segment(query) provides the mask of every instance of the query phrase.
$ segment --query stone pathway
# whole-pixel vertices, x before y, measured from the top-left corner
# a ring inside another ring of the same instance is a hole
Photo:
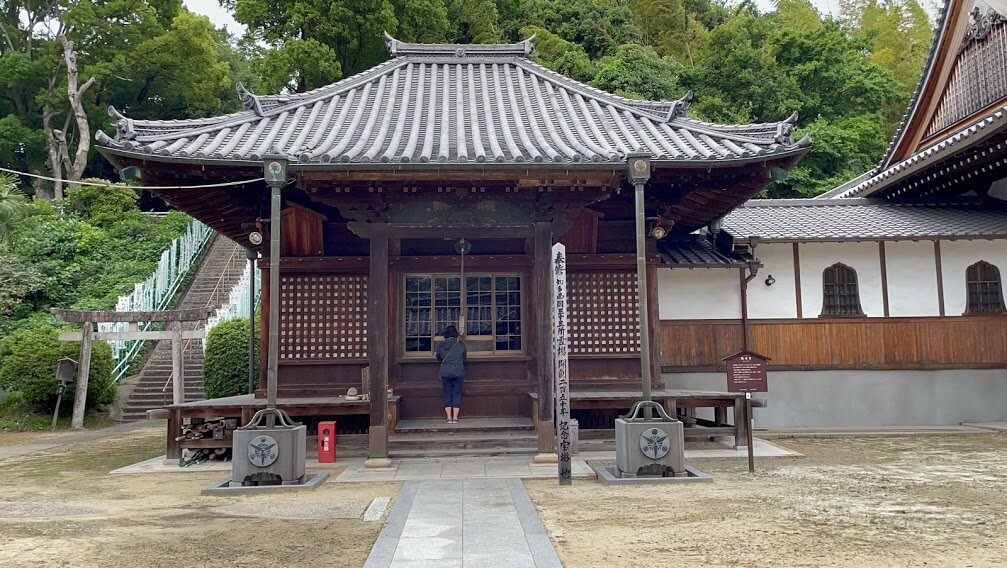
[[[364,568],[470,568],[511,566],[529,568],[562,567],[532,503],[519,479],[462,479],[454,480],[409,481],[404,484],[383,529],[370,553]]]
[[[135,430],[151,427],[158,426],[163,430],[166,426],[164,420],[142,421],[124,423],[105,428],[90,430],[69,431],[60,436],[40,441],[14,445],[4,447],[0,447],[0,461],[10,458],[55,448],[117,435]]]

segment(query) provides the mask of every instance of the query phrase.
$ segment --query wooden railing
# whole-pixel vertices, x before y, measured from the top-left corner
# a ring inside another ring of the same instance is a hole
[[[898,369],[1007,368],[1007,315],[895,318],[849,318],[786,320],[756,320],[749,323],[750,349],[771,358],[770,368],[799,370],[840,369]],[[669,371],[710,371],[722,369],[722,358],[742,349],[742,328],[739,320],[661,320],[659,327],[659,344],[662,366]]]

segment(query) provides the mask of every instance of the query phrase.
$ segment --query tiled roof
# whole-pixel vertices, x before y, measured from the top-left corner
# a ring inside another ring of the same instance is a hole
[[[820,196],[825,199],[841,197],[867,197],[880,190],[946,158],[950,157],[994,135],[1007,130],[1007,106],[997,109],[972,125],[957,132],[906,159],[872,175],[863,175]]]
[[[649,151],[655,160],[679,163],[744,162],[802,153],[811,141],[791,141],[796,115],[777,123],[728,126],[705,123],[684,116],[692,94],[671,102],[636,101],[614,96],[557,74],[529,60],[533,39],[515,44],[489,45],[432,45],[403,43],[388,37],[391,59],[365,72],[311,92],[287,96],[258,96],[238,85],[245,111],[215,118],[178,121],[133,121],[111,108],[109,113],[119,120],[114,138],[100,132],[95,136],[100,147],[113,154],[128,154],[182,161],[216,160],[257,161],[274,148],[297,164],[429,163],[433,164],[623,162],[628,152]]]
[[[754,200],[728,214],[723,223],[723,229],[736,238],[758,237],[763,241],[808,241],[877,240],[983,238],[1007,238],[1007,208],[991,201],[971,201],[939,204],[899,202],[884,200],[846,199]]]
[[[670,237],[656,241],[658,250],[661,255],[663,264],[674,267],[697,268],[711,268],[722,267],[726,268],[743,267],[751,260],[751,256],[733,253],[727,253],[720,250],[704,236],[695,234],[684,237]]]

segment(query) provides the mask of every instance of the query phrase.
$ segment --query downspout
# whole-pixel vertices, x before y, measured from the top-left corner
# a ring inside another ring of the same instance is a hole
[[[752,260],[748,261],[747,266],[739,270],[741,305],[741,318],[743,338],[743,350],[749,350],[748,302],[747,291],[749,282],[755,278],[758,272],[759,263],[755,256],[755,249],[758,241],[758,237],[749,237],[750,248],[749,249],[752,256]],[[744,275],[747,267],[748,275]]]

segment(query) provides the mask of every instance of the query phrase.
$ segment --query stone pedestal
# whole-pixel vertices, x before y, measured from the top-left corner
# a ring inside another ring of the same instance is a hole
[[[279,476],[283,483],[301,483],[305,476],[306,442],[306,426],[300,425],[293,427],[256,427],[233,430],[232,477],[230,482],[240,484],[250,475],[257,474],[270,474]]]
[[[640,468],[653,465],[668,467],[678,476],[686,471],[684,456],[684,425],[678,420],[648,420],[642,419],[628,420],[620,418],[615,421],[616,447],[616,467],[622,476],[636,476]]]

